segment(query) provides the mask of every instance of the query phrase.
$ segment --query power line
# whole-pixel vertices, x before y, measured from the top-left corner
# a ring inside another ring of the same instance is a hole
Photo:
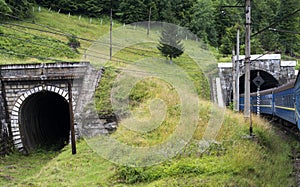
[[[14,39],[28,43],[30,43],[36,45],[45,47],[61,51],[63,49],[55,47],[44,44],[39,43],[28,40],[22,38],[16,37],[12,35],[4,34],[0,34],[0,37],[5,37],[9,38]],[[68,51],[63,50],[66,52]]]
[[[37,24],[37,23],[24,20],[23,20],[16,16],[11,15],[6,13],[0,12],[0,14],[16,19],[19,21],[35,25],[46,28],[52,30],[52,31],[41,29],[36,28],[27,26],[25,26],[18,24],[13,24],[9,22],[1,22],[3,23],[19,27],[35,30],[42,32],[49,33],[62,36],[69,37],[74,37],[74,38],[93,43],[98,43],[102,45],[108,46],[110,45],[109,43],[101,42],[100,41],[86,38],[80,37],[77,36],[72,34],[63,32],[52,27],[41,24]],[[153,51],[151,51],[143,49],[137,49],[139,50],[147,52],[152,52],[153,54]],[[122,46],[114,44],[113,46],[122,48],[125,46]],[[134,48],[127,46],[126,48],[137,50]],[[130,52],[133,53],[135,52]]]
[[[270,31],[278,32],[285,33],[296,34],[300,34],[300,32],[298,32],[286,30],[281,29],[269,28]]]
[[[52,41],[52,42],[54,41],[58,43],[65,44],[65,43],[60,40],[55,39],[51,38],[51,39],[47,37],[42,37],[42,36],[27,32],[23,30],[15,28],[11,26],[7,26],[2,24],[0,24],[0,26],[13,30],[19,32],[27,34],[38,38],[48,40],[48,41]]]
[[[156,74],[160,74],[168,77],[172,77],[176,76],[177,77],[183,74],[178,74],[164,73],[149,71],[145,71],[133,69],[125,68],[121,68],[109,66],[104,66],[104,68],[108,68],[116,70],[120,70],[125,71],[138,73],[145,74],[151,74],[155,75]],[[67,63],[69,61],[66,61],[58,59],[33,55],[22,54],[22,53],[9,52],[5,49],[0,47],[0,53],[5,54],[17,56],[28,57],[34,58],[36,59],[49,60],[57,62],[65,62]],[[143,66],[146,67],[154,67],[152,66]],[[196,72],[199,73],[199,71],[193,71],[191,72]],[[4,49],[5,51],[2,50]],[[192,71],[188,71],[190,72]]]
[[[98,43],[105,46],[109,46],[107,45],[109,44],[95,40],[84,38],[68,34],[66,34],[62,32],[55,32],[42,29],[26,26],[18,24],[7,22],[1,22],[0,20],[0,25],[3,25],[3,23],[5,24],[14,26],[28,29],[35,30],[41,32],[53,34],[68,37],[73,37],[82,40],[87,41],[93,43]],[[132,47],[127,46],[127,47],[120,46],[121,49],[122,47],[122,50],[126,51],[133,54],[136,54],[141,55],[137,52],[131,51],[129,49],[139,50],[141,51],[154,53],[159,54],[159,52],[152,51],[143,49],[139,49]],[[116,47],[115,43],[114,46],[115,47]]]
[[[276,22],[275,22],[264,28],[251,35],[251,37],[253,37],[269,29],[270,28],[274,27],[274,26],[288,18],[289,18],[294,15],[300,11],[300,8],[291,13],[283,17]]]
[[[46,28],[52,30],[56,32],[59,32],[64,33],[61,31],[46,25],[35,23],[34,23],[31,21],[22,20],[22,19],[16,16],[9,14],[1,12],[0,13],[1,14],[8,17],[15,19],[22,22],[33,24]]]
[[[19,27],[29,29],[36,30],[40,32],[50,33],[52,34],[64,36],[72,36],[71,34],[60,31],[44,25],[22,20],[18,17],[7,14],[3,15],[9,16],[22,22],[24,22],[40,26],[41,27],[45,27],[45,28],[53,30],[54,31],[51,31],[43,29],[26,26],[18,24],[15,24],[7,22],[1,22],[5,24],[0,24],[0,26],[1,26],[22,32],[28,34],[32,35],[37,36],[37,35],[23,31],[20,31],[20,29],[16,29],[12,27]],[[52,58],[23,54],[22,53],[8,52],[6,50],[5,54],[28,57],[40,59],[47,60],[62,61]],[[138,66],[145,67],[153,68],[153,66],[149,66],[140,64],[137,64],[136,61],[131,61],[123,58],[117,57],[113,57],[115,58],[111,61],[120,62],[126,64],[134,65]],[[157,54],[161,54],[160,53],[148,50],[134,48],[132,47],[126,47],[122,49],[122,50],[145,57],[147,56],[145,54],[141,54],[130,50],[131,49],[144,51],[149,53],[149,52]],[[102,56],[93,55],[84,53],[85,54],[81,53],[80,54],[106,60],[110,60],[104,57],[108,55],[88,49],[80,47],[80,48],[86,50],[84,51],[89,51],[102,55]],[[44,46],[55,49],[59,49],[58,48],[50,47],[47,45],[35,42],[33,42],[19,38],[9,35],[2,35],[5,37],[9,37],[20,40],[24,42],[27,42],[42,46]],[[98,41],[80,37],[74,36],[75,38],[83,40],[90,42],[97,42],[95,43],[105,44]],[[7,25],[11,25],[12,26],[7,26]],[[37,37],[44,38],[39,36]],[[193,72],[197,72],[199,71],[195,71]],[[188,71],[191,72],[192,74],[192,71]],[[133,63],[128,63],[131,62]]]
[[[61,48],[53,47],[45,44],[34,42],[21,38],[12,35],[4,34],[0,34],[0,36],[14,39],[27,43],[29,43],[45,47],[50,48],[57,50],[62,50]],[[107,58],[104,58],[108,56],[107,55],[99,52],[80,47],[82,49],[90,51],[97,54],[101,55],[103,56],[98,56],[90,54],[84,53],[79,53],[79,54],[87,56],[92,56],[90,57],[98,58],[106,60],[111,60]],[[127,62],[130,62],[135,63],[136,66],[136,62],[137,61],[131,61],[123,58],[117,57],[113,57],[115,58],[110,61],[121,62],[126,64],[130,64]],[[24,32],[27,34],[30,34],[26,32]],[[142,55],[140,55],[144,57],[146,56]],[[23,54],[22,54],[23,56],[25,55]],[[116,59],[118,60],[113,60]],[[146,67],[148,66],[143,66]]]
[[[30,55],[21,53],[9,52],[7,49],[0,47],[0,51],[1,49],[0,53],[5,54],[12,55],[16,56],[29,57],[37,59],[45,60],[49,60],[57,62],[68,62],[66,61],[57,59],[48,57],[44,57],[36,55]],[[4,50],[6,51],[3,51]]]

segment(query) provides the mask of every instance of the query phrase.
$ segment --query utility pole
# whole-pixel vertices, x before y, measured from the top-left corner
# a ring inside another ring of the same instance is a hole
[[[113,21],[112,16],[113,9],[112,5],[113,5],[112,1],[114,0],[110,0],[111,5],[110,16],[110,60],[112,60],[112,29],[113,23],[112,25]]]
[[[250,129],[249,127],[250,135],[251,137],[253,132],[251,117],[250,108],[250,64],[251,62],[250,57],[251,59],[250,53],[251,53],[250,49],[250,45],[251,25],[251,4],[250,0],[246,0],[245,12],[246,16],[246,28],[245,47],[245,92],[244,115],[245,121],[250,123]]]
[[[240,29],[238,25],[237,32],[237,36],[236,53],[235,65],[236,74],[234,75],[236,80],[235,88],[236,96],[235,107],[235,111],[239,112],[239,76],[240,72],[239,67],[239,54],[240,46],[239,48],[240,43],[239,39],[240,35]]]
[[[235,50],[233,45],[232,52],[232,82],[233,98],[233,110],[236,111],[236,103],[237,99],[236,94],[236,67],[235,54]]]
[[[151,24],[150,26],[151,22],[151,12],[152,8],[150,5],[149,16],[148,23],[147,36],[149,36],[150,32],[150,28]]]

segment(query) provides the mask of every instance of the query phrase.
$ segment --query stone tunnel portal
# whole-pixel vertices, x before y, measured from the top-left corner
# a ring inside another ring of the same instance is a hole
[[[264,90],[269,89],[274,87],[279,86],[279,83],[277,79],[272,76],[272,75],[265,71],[259,70],[251,70],[250,73],[250,93],[255,92],[257,91],[257,87],[253,81],[257,76],[259,71],[260,78],[261,77],[264,81],[264,83],[260,86],[260,90]],[[244,93],[244,88],[245,74],[241,76],[239,81],[240,83],[239,88],[240,94]]]
[[[69,139],[70,126],[69,107],[68,102],[65,98],[58,94],[54,92],[46,91],[42,91],[31,95],[24,101],[20,108],[19,115],[19,128],[22,141],[25,150],[29,152],[34,149],[39,147],[48,149],[51,148],[61,149],[65,145],[68,143]]]

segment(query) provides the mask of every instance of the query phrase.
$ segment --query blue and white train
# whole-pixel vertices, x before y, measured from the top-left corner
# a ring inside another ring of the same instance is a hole
[[[266,90],[260,91],[260,103],[259,105],[260,113],[263,114],[275,116],[284,120],[285,121],[297,126],[300,131],[300,80],[299,75],[296,80],[291,81],[288,83],[278,87]],[[257,93],[251,93],[250,98],[251,106],[250,108],[252,112],[256,113],[258,108],[257,99]],[[244,111],[244,96],[243,93],[240,97],[240,110]]]

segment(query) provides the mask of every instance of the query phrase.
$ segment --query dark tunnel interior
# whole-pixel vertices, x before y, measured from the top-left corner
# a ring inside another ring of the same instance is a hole
[[[45,91],[43,92],[35,93],[27,98],[23,103],[20,109],[19,120],[20,124],[19,124],[23,145],[25,150],[29,152],[37,148],[48,149],[61,149],[68,143],[69,139],[70,124],[69,109],[68,103],[63,97],[56,93],[52,92]]]
[[[251,70],[250,73],[250,93],[255,92],[257,91],[257,87],[254,83],[253,80],[257,77],[258,73],[258,71],[261,78],[262,78],[264,82],[260,87],[261,92],[263,90],[264,90],[279,86],[279,84],[277,80],[270,74],[264,71],[258,70]],[[240,77],[240,83],[239,88],[240,94],[243,93],[244,93],[244,88],[245,74]]]

